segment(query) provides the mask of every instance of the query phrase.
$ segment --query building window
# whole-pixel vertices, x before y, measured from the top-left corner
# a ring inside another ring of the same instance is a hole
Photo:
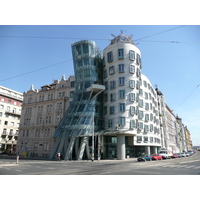
[[[154,131],[153,130],[153,124],[150,124],[150,132]]]
[[[112,102],[116,100],[116,93],[112,93],[111,95],[110,93],[110,101]]]
[[[148,93],[145,92],[145,99],[148,99]]]
[[[107,62],[112,62],[113,61],[113,57],[112,52],[108,52],[110,53],[107,53]]]
[[[129,72],[134,74],[135,72],[135,66],[134,65],[130,65],[130,69]]]
[[[145,114],[145,121],[149,121],[149,114]]]
[[[138,143],[142,142],[142,136],[137,136],[137,141]]]
[[[119,117],[119,124],[124,126],[125,124],[125,117]]]
[[[144,132],[149,132],[149,126],[148,125],[144,125]]]
[[[129,80],[129,84],[130,88],[135,88],[135,81],[133,80]]]
[[[70,91],[70,98],[73,98],[74,96],[74,91]]]
[[[112,67],[109,67],[109,74],[111,75],[115,73],[115,69],[114,66],[110,66]]]
[[[144,142],[148,143],[146,142],[148,142],[148,137],[146,136],[144,136]]]
[[[143,128],[143,122],[139,122],[139,125],[138,127],[141,131]]]
[[[132,50],[129,51],[129,56],[130,60],[135,60],[135,52]]]
[[[140,62],[140,55],[138,54],[136,54],[136,62],[139,66]]]
[[[143,115],[143,111],[140,110],[139,113],[139,118],[143,118],[144,114]]]
[[[148,110],[149,110],[149,103],[145,103],[145,109]]]
[[[115,108],[116,107],[112,106],[110,108],[110,115],[113,114],[115,114]]]
[[[120,103],[119,106],[119,110],[120,112],[124,112],[125,110],[125,103]]]
[[[129,93],[130,101],[135,101],[135,93]]]
[[[136,74],[138,78],[139,77],[141,76],[141,73],[139,69],[137,68]]]
[[[143,90],[141,89],[139,89],[139,95],[142,96],[143,96]]]
[[[153,143],[153,137],[150,137],[150,143]]]
[[[143,84],[144,82],[144,87],[148,88],[147,87],[147,83],[144,79]]]
[[[115,89],[116,88],[116,84],[115,83],[117,82],[113,81],[110,81],[110,89]]]
[[[142,107],[143,107],[143,100],[141,99],[139,99],[139,106]]]
[[[133,129],[135,128],[135,120],[130,120],[130,128]]]
[[[6,121],[5,120],[4,125],[8,125],[8,121]]]
[[[109,119],[108,121],[108,125],[109,129],[111,127],[113,127],[113,119]]]
[[[10,112],[10,107],[8,106],[6,111],[9,112]]]
[[[125,90],[119,90],[119,98],[125,98]]]
[[[135,114],[135,107],[134,106],[130,106],[130,114],[133,115]]]
[[[118,49],[118,59],[123,59],[124,57],[124,49]]]
[[[119,77],[119,85],[125,85],[125,77]]]
[[[124,69],[124,64],[119,64],[118,66],[118,70],[120,73],[125,72]]]
[[[150,120],[153,121],[153,114],[151,112],[150,116]]]
[[[71,88],[74,88],[75,86],[75,81],[71,81],[70,86],[71,84]]]

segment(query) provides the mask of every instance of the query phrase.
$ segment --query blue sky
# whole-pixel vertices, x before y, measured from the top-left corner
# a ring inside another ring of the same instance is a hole
[[[166,101],[168,105],[176,114],[183,119],[183,123],[188,126],[194,145],[200,145],[200,87],[196,87],[200,84],[199,76],[200,72],[199,62],[200,64],[200,26],[196,25],[189,25],[185,26],[179,25],[89,25],[44,25],[37,25],[33,26],[29,25],[0,25],[0,64],[1,68],[0,79],[0,85],[21,92],[29,90],[30,86],[34,83],[35,89],[39,89],[41,86],[52,83],[53,79],[60,79],[63,74],[67,77],[74,74],[71,49],[71,44],[83,39],[91,40],[95,41],[102,51],[109,45],[109,41],[112,37],[111,34],[120,35],[120,30],[124,30],[126,35],[133,35],[132,38],[135,42],[137,47],[141,50],[142,56],[142,65],[143,63],[142,73],[148,77],[154,87],[155,83],[165,96]],[[7,37],[10,36],[29,36],[29,38],[25,37]],[[172,41],[179,42],[181,43],[172,43]],[[174,29],[170,31],[167,30]],[[28,72],[35,71],[31,73]]]

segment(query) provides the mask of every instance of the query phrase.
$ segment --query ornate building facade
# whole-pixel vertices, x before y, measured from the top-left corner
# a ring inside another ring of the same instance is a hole
[[[18,138],[19,130],[19,126],[21,114],[21,106],[23,99],[23,94],[13,90],[0,86],[0,150],[8,154],[12,153],[12,154],[16,152],[16,147]]]
[[[29,156],[44,156],[49,157],[51,151],[54,145],[55,141],[52,136],[55,130],[63,116],[65,112],[68,108],[73,98],[75,86],[75,76],[70,76],[67,81],[63,75],[61,80],[56,80],[51,84],[42,86],[41,89],[35,89],[32,85],[29,91],[23,93],[24,98],[22,108],[22,116],[20,122],[19,135],[19,139],[17,145],[17,151],[20,155],[25,154]]]

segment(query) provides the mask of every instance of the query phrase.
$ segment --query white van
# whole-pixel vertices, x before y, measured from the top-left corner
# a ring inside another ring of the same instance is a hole
[[[172,155],[173,154],[169,153],[166,149],[161,149],[159,153],[162,157],[164,159],[170,159]]]

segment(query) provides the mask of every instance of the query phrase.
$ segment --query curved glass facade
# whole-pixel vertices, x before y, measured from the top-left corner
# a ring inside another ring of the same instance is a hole
[[[101,94],[92,100],[90,100],[90,92],[87,91],[87,88],[91,87],[93,83],[94,84],[102,84],[102,63],[101,54],[99,49],[95,42],[85,40],[72,44],[72,50],[74,67],[75,77],[75,89],[74,98],[70,105],[70,106],[57,128],[53,136],[54,137],[58,137],[57,142],[53,151],[50,157],[54,157],[56,154],[56,152],[60,152],[67,160],[72,152],[67,151],[72,151],[74,143],[82,137],[87,136],[92,136],[93,126],[93,113],[95,110],[94,119],[95,127],[95,131],[102,129],[102,107]],[[79,143],[77,148],[83,148]],[[80,154],[79,150],[77,150],[77,154]],[[65,142],[62,140],[66,140]],[[75,155],[79,157],[79,155]],[[65,155],[70,154],[67,156]]]

